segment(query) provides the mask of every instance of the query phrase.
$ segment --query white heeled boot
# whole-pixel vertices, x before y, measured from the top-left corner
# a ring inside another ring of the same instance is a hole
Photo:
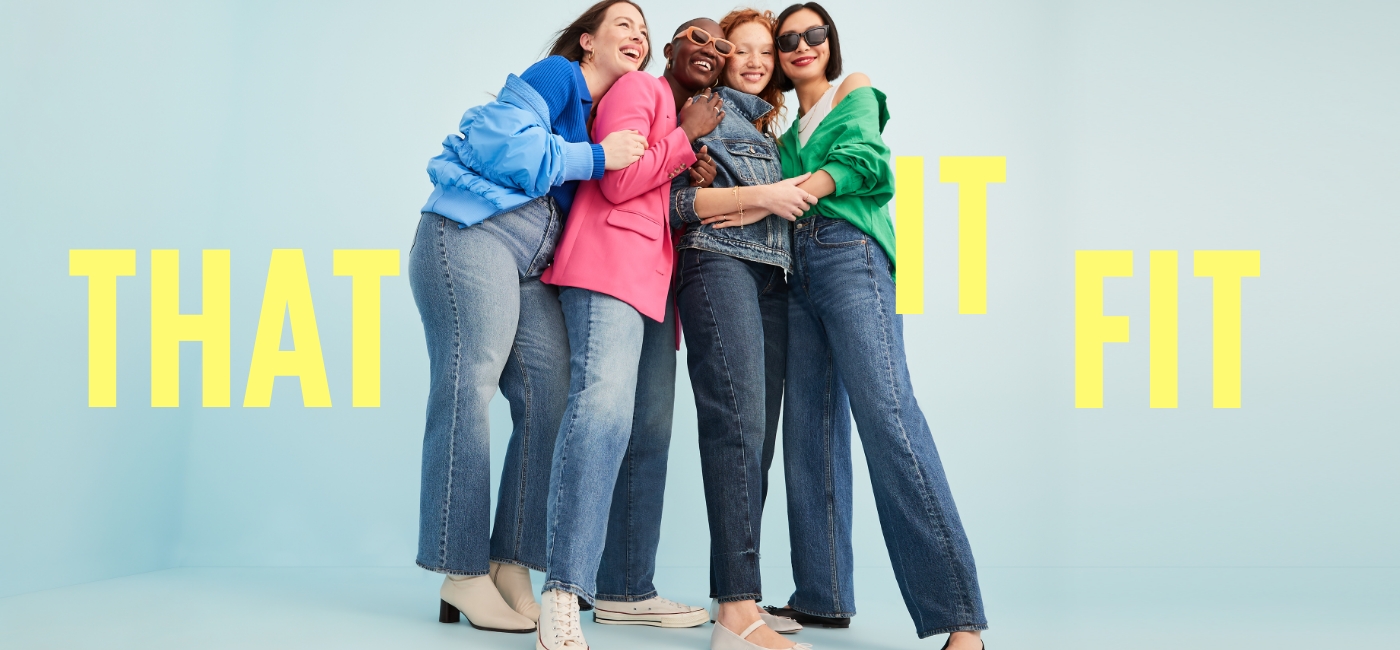
[[[505,602],[515,611],[538,623],[540,615],[540,608],[533,595],[533,589],[528,568],[519,565],[490,562],[489,575]]]
[[[587,650],[588,647],[581,630],[578,604],[579,598],[571,593],[555,589],[543,593],[536,650]]]
[[[769,649],[745,640],[753,631],[764,625],[764,621],[760,619],[752,623],[741,634],[737,634],[717,622],[713,627],[711,643],[711,650],[812,650],[812,645],[808,643],[799,643],[783,649]]]
[[[515,611],[504,601],[488,575],[478,576],[459,576],[447,575],[440,590],[441,605],[440,623],[458,623],[461,614],[465,614],[472,627],[487,631],[514,633],[527,633],[535,630],[535,622]]]

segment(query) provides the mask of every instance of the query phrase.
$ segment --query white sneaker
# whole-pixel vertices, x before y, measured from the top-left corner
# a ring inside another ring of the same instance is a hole
[[[668,628],[680,628],[693,627],[704,624],[710,617],[705,609],[674,602],[658,596],[643,601],[629,602],[594,600],[594,622],[604,624],[635,625],[647,625]]]
[[[577,596],[571,593],[552,589],[542,594],[542,605],[538,628],[536,650],[587,650],[588,646],[581,631]]]
[[[803,629],[803,626],[792,618],[771,614],[755,603],[762,621],[779,634],[793,634]],[[719,603],[717,599],[712,599],[709,611],[709,619],[711,623],[716,623],[719,613]]]

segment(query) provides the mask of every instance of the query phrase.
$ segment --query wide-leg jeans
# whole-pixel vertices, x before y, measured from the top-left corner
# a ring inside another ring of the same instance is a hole
[[[668,299],[665,322],[649,321],[628,304],[609,295],[579,288],[563,287],[560,291],[571,351],[568,401],[555,444],[548,501],[549,559],[544,590],[559,589],[584,597],[590,603],[596,598],[635,602],[655,596],[654,575],[671,430],[676,358],[673,310]]]
[[[761,521],[780,416],[787,347],[788,288],[783,268],[698,249],[682,249],[678,300],[688,353],[688,365],[697,411],[700,454],[711,541],[711,596],[725,602],[762,599],[759,563]]]
[[[546,567],[546,532],[547,488],[555,437],[567,402],[569,353],[565,324],[556,288],[540,282],[539,276],[551,261],[561,226],[561,214],[551,197],[543,197],[466,229],[439,214],[423,213],[409,258],[410,284],[421,315],[429,354],[431,378],[423,450],[418,565],[433,571],[457,575],[485,575],[491,561],[517,564],[541,571]],[[511,405],[513,425],[500,481],[494,529],[489,528],[490,510],[489,404],[498,386]]]
[[[913,394],[903,343],[902,318],[895,313],[895,293],[888,258],[876,243],[847,221],[816,216],[799,220],[794,226],[794,272],[790,285],[788,359],[783,429],[784,456],[793,567],[796,589],[789,602],[794,609],[818,616],[843,617],[855,614],[852,579],[850,422],[853,414],[868,464],[880,524],[899,588],[921,638],[961,630],[981,630],[987,626],[973,557],[929,428]]]

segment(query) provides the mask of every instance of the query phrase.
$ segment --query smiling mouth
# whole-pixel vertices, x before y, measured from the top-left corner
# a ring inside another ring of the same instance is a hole
[[[799,66],[804,66],[814,61],[816,57],[812,56],[802,57],[793,60],[792,64]]]
[[[705,72],[709,72],[713,71],[714,67],[713,63],[704,59],[700,59],[693,62],[693,65],[698,68]]]
[[[639,61],[641,57],[640,49],[634,46],[624,46],[619,50],[623,55],[634,61]]]

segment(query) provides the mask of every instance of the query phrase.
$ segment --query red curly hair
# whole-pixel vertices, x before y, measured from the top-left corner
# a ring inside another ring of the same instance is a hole
[[[771,135],[776,139],[781,135],[776,132],[775,122],[784,111],[784,94],[777,86],[773,77],[771,77],[765,88],[756,95],[773,106],[772,110],[755,120],[754,125],[759,131]],[[760,11],[749,8],[732,10],[719,23],[723,31],[728,35],[735,27],[752,22],[760,23],[770,34],[776,27],[776,16],[769,10]],[[773,65],[776,74],[778,66],[775,49]],[[722,76],[719,83],[723,83]]]

